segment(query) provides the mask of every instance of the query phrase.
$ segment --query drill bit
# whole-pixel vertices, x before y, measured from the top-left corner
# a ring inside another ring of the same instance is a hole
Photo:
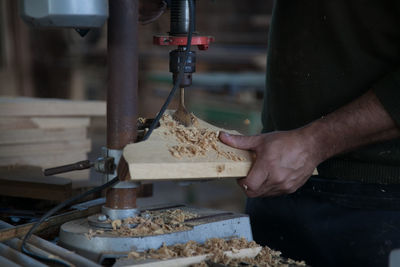
[[[179,104],[177,109],[173,115],[173,117],[176,121],[180,123],[186,127],[192,126],[193,122],[193,116],[190,112],[189,113],[185,107],[184,100],[184,88],[180,88],[180,99]]]

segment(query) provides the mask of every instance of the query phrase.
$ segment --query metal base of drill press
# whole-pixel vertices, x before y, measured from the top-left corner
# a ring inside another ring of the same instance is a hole
[[[193,227],[191,230],[183,231],[160,235],[129,237],[121,237],[113,235],[106,231],[91,238],[86,237],[89,231],[106,230],[103,228],[96,228],[89,224],[87,219],[80,219],[68,222],[62,225],[60,231],[60,245],[75,251],[79,254],[101,263],[104,259],[124,257],[129,252],[133,250],[142,251],[150,249],[157,249],[164,243],[167,245],[173,245],[179,243],[185,243],[192,240],[203,244],[208,238],[226,238],[243,237],[250,241],[253,240],[249,219],[247,215],[202,208],[193,208],[182,205],[173,207],[198,214],[197,218],[191,220],[187,223]],[[168,207],[150,208],[143,208],[140,210],[164,210],[172,207]]]

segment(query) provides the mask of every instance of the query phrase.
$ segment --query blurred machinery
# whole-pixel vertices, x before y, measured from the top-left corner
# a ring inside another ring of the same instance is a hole
[[[62,1],[54,0],[37,0],[35,1],[24,0],[20,1],[21,15],[24,21],[33,26],[40,27],[67,27],[74,28],[83,36],[87,33],[90,28],[97,28],[103,26],[108,17],[108,0],[87,0],[83,1],[75,0]]]
[[[214,41],[213,36],[202,36],[197,33],[195,25],[196,17],[190,18],[189,11],[189,5],[188,1],[171,1],[171,9],[170,28],[169,35],[156,35],[153,40],[154,44],[164,46],[178,46],[178,48],[169,52],[169,70],[173,75],[173,84],[177,81],[179,70],[179,65],[184,59],[187,40],[187,36],[189,32],[189,21],[192,20],[194,25],[193,30],[193,35],[191,44],[197,46],[199,50],[207,50],[210,43]],[[196,70],[196,55],[195,51],[189,51],[184,70],[184,77],[180,83],[179,87],[189,87],[192,83],[192,75]]]
[[[167,245],[186,242],[190,240],[202,242],[211,237],[243,237],[252,241],[249,219],[246,215],[214,210],[193,208],[182,205],[168,205],[157,207],[136,207],[136,200],[139,183],[129,181],[129,174],[123,159],[121,161],[122,150],[127,144],[138,141],[138,129],[150,126],[138,124],[137,102],[138,72],[138,42],[139,0],[62,0],[21,0],[21,16],[30,25],[44,27],[66,27],[75,28],[83,37],[92,27],[101,27],[108,18],[108,69],[109,81],[107,95],[107,144],[103,151],[103,155],[95,162],[84,161],[69,165],[46,170],[47,175],[94,167],[105,175],[105,181],[113,181],[117,176],[119,181],[107,190],[105,202],[99,214],[67,222],[62,225],[60,231],[60,245],[100,263],[106,258],[116,258],[124,256],[132,249],[143,250],[160,247],[164,241]],[[206,50],[213,38],[209,36],[201,36],[194,30],[195,18],[189,14],[194,14],[195,0],[171,0],[170,4],[171,14],[171,30],[168,35],[160,35],[154,36],[153,44],[178,46],[170,54],[170,71],[173,75],[174,84],[182,89],[192,84],[192,73],[195,72],[196,55],[195,51],[187,51],[188,35],[192,25],[191,45],[195,45],[201,50]],[[174,233],[134,237],[120,237],[109,233],[113,229],[111,221],[138,216],[143,210],[163,210],[181,208],[199,215],[190,221],[193,229]],[[87,238],[87,233],[96,230],[103,231],[92,238]],[[179,78],[183,63],[183,79]]]

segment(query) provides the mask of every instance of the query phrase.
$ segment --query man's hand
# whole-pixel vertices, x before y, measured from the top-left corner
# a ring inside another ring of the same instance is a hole
[[[284,132],[276,132],[255,136],[234,136],[221,133],[220,140],[226,144],[240,149],[251,150],[256,153],[256,159],[247,177],[238,181],[241,186],[246,189],[246,193],[249,197],[270,196],[294,192],[307,181],[318,164],[333,156],[356,148],[364,145],[400,137],[400,128],[385,110],[380,102],[373,92],[369,91],[352,102],[325,116],[301,128]]]
[[[313,170],[320,162],[319,156],[314,153],[314,143],[310,136],[306,136],[303,129],[283,132],[275,132],[254,136],[248,136],[230,135],[221,131],[220,140],[226,144],[235,148],[254,151],[256,155],[256,159],[247,177],[243,179],[238,179],[238,184],[244,189],[248,197],[273,196],[292,193],[302,186],[312,174]]]

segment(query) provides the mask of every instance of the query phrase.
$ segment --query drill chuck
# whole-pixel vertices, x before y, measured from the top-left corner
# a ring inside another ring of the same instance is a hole
[[[169,57],[169,69],[172,74],[173,72],[173,82],[175,83],[177,79],[179,71],[180,64],[185,60],[185,52],[181,47],[170,52]],[[187,87],[191,85],[192,83],[192,73],[196,71],[196,53],[193,51],[189,51],[184,70],[184,75],[181,81],[180,86],[181,87]]]
[[[196,0],[193,0],[194,3],[192,7],[194,10],[190,13],[189,6],[189,0],[171,0],[170,9],[171,9],[170,24],[170,30],[169,35],[165,36],[160,35],[154,36],[153,42],[157,45],[168,45],[170,46],[175,45],[179,47],[169,53],[169,69],[173,76],[173,83],[175,84],[178,77],[180,65],[185,59],[185,50],[188,39],[187,34],[192,31],[193,34],[191,40],[191,46],[197,46],[199,50],[207,50],[210,43],[214,41],[213,36],[199,36],[195,31],[195,23],[196,25],[195,12]],[[185,67],[183,71],[184,73],[183,77],[179,85],[182,88],[189,87],[192,83],[192,75],[196,70],[195,63],[196,65],[196,53],[193,51],[189,51]],[[192,24],[193,29],[190,31],[190,24]]]

